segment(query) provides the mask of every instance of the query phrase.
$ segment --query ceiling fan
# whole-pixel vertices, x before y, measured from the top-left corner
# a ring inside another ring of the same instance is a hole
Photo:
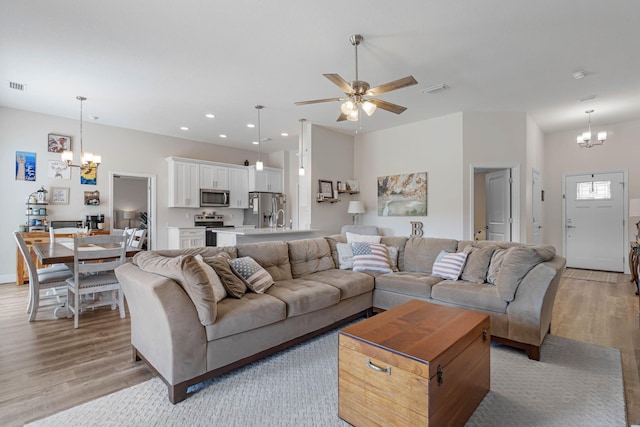
[[[322,74],[328,79],[342,90],[346,97],[341,97],[295,102],[295,105],[304,105],[318,103],[338,101],[344,101],[341,107],[341,114],[336,121],[357,121],[359,117],[359,112],[360,106],[369,117],[373,114],[377,107],[398,114],[404,112],[407,108],[402,106],[374,98],[365,98],[365,96],[375,96],[398,89],[414,85],[418,83],[412,75],[371,88],[368,82],[359,80],[358,75],[358,46],[364,39],[363,35],[358,34],[350,36],[350,42],[355,48],[355,80],[350,82],[345,81],[342,77],[337,74]]]

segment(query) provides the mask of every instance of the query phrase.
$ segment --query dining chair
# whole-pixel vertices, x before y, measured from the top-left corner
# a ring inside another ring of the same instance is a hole
[[[147,229],[133,229],[133,232],[131,234],[130,239],[128,243],[128,247],[140,249],[142,249],[146,235],[147,231]]]
[[[73,273],[64,264],[56,265],[52,267],[38,269],[26,243],[20,232],[16,231],[13,234],[19,249],[24,259],[28,269],[29,277],[29,293],[27,305],[28,321],[35,321],[38,310],[41,306],[41,300],[54,299],[58,305],[54,313],[57,317],[57,311],[66,300],[67,294],[67,285],[66,280],[72,277]]]
[[[125,318],[124,295],[115,273],[114,269],[125,262],[126,252],[126,236],[108,235],[99,235],[84,237],[80,237],[76,234],[74,238],[74,274],[72,278],[67,279],[68,306],[67,317],[74,316],[74,328],[78,328],[80,311],[108,305],[113,309],[118,306],[121,318]],[[93,299],[83,297],[90,294],[94,294]],[[110,297],[104,298],[106,293]]]
[[[80,233],[86,233],[87,229],[72,227],[67,227],[57,228],[49,227],[50,238],[50,242],[62,241],[66,241],[68,242],[72,241],[73,235]]]

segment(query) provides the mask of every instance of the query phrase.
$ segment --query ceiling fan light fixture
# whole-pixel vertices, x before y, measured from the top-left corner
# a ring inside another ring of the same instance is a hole
[[[346,115],[347,120],[355,122],[358,121],[359,117],[359,113],[358,110],[357,105],[355,106],[357,107],[347,114]]]
[[[369,101],[366,101],[362,103],[362,107],[367,116],[371,116],[376,110],[377,106],[373,103]]]
[[[341,109],[342,113],[349,115],[356,107],[356,103],[352,100],[350,99],[346,101],[341,105]]]

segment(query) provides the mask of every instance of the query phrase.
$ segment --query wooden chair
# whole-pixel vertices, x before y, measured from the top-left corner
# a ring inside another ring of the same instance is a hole
[[[74,276],[67,280],[68,306],[67,317],[74,316],[74,328],[78,328],[80,311],[108,305],[113,309],[118,305],[121,319],[125,317],[124,296],[120,285],[115,274],[114,269],[125,262],[126,250],[126,236],[102,235],[80,237],[76,234],[74,238]],[[93,299],[83,298],[84,295],[95,294]],[[107,292],[110,297],[104,298]]]
[[[64,264],[56,265],[52,267],[38,269],[32,256],[20,232],[15,231],[13,234],[19,249],[24,259],[28,269],[29,275],[29,293],[27,307],[28,319],[30,322],[35,320],[38,310],[41,306],[41,300],[50,299],[54,299],[59,305],[57,309],[61,308],[67,297],[67,285],[66,280],[72,277],[73,273]],[[41,292],[46,292],[42,296]]]

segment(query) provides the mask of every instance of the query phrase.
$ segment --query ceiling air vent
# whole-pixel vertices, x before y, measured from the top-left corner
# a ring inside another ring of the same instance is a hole
[[[16,90],[23,91],[26,89],[26,85],[21,83],[10,81],[9,82],[9,88],[12,89]]]

